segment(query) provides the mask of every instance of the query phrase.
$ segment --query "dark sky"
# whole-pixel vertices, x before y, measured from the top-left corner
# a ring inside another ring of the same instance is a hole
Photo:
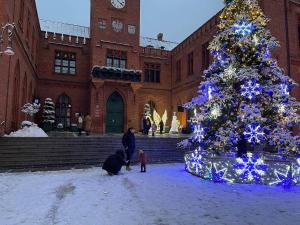
[[[164,39],[172,41],[179,42],[184,39],[220,10],[223,8],[223,0],[141,0],[141,36],[154,37],[159,33],[164,32]],[[90,0],[36,0],[39,16],[40,18],[86,26],[89,26],[90,12]]]

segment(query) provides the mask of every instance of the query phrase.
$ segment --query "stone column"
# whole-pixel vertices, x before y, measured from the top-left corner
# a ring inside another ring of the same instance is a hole
[[[91,101],[90,108],[90,114],[92,118],[92,132],[94,133],[103,134],[104,132],[104,89],[103,84],[104,86],[104,81],[100,80],[92,80],[91,86],[90,97],[90,103]]]
[[[128,113],[130,113],[127,115],[130,115],[128,119],[128,127],[133,127],[138,131],[140,130],[140,126],[141,116],[139,113],[139,109],[138,108],[139,104],[138,99],[138,92],[142,86],[142,84],[138,83],[131,83],[131,88],[132,90],[130,95],[130,105],[128,106],[130,109]]]

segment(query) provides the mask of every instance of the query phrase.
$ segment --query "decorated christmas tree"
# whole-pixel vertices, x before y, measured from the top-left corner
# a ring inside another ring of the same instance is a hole
[[[239,159],[240,167],[252,166],[246,163],[251,162],[254,169],[249,171],[237,170],[245,175],[248,180],[254,180],[256,174],[260,178],[265,171],[257,169],[264,166],[261,160],[251,155],[255,152],[259,152],[259,154],[272,153],[282,157],[295,157],[298,153],[299,137],[293,135],[292,129],[299,124],[299,116],[297,112],[300,104],[290,95],[291,89],[297,85],[291,78],[285,75],[283,70],[278,66],[277,62],[271,55],[271,50],[280,46],[278,42],[266,27],[269,21],[262,12],[257,0],[225,0],[226,5],[220,16],[219,31],[210,44],[209,48],[214,61],[204,73],[203,80],[199,88],[198,96],[184,106],[187,108],[196,110],[195,116],[192,120],[195,129],[188,142],[196,149],[188,158],[189,162],[194,161],[189,165],[194,171],[202,169],[202,159],[205,154],[232,156],[233,158],[245,156],[245,160]],[[206,176],[212,179],[219,179],[216,173],[223,176],[225,172],[218,169],[213,164]]]
[[[55,106],[51,98],[46,98],[45,100],[43,112],[43,124],[44,130],[49,131],[52,129],[53,125],[55,122]]]

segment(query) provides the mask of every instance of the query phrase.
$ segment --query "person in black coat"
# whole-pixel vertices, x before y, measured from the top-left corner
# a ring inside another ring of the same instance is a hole
[[[151,122],[149,118],[147,118],[146,121],[146,135],[149,135],[149,131],[152,125]]]
[[[135,149],[135,134],[134,136],[135,131],[134,128],[129,128],[127,132],[124,134],[122,139],[122,143],[125,149],[127,163],[126,166],[126,170],[130,171],[131,169],[130,167],[131,159],[134,153]]]
[[[163,134],[164,126],[164,124],[162,120],[161,120],[159,124],[160,130],[160,134]]]
[[[107,171],[109,175],[117,175],[120,171],[122,167],[122,166],[126,165],[124,152],[122,150],[118,150],[115,154],[108,157],[105,161],[103,165],[102,169]]]
[[[143,131],[142,131],[145,136],[147,133],[147,119],[144,115],[142,123],[143,129]]]

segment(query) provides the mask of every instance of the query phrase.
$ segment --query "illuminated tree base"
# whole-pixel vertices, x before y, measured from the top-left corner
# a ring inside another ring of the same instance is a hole
[[[276,159],[276,156],[266,156],[263,158],[256,157],[249,152],[246,157],[242,158],[228,157],[212,157],[206,156],[200,151],[196,151],[185,155],[186,170],[192,174],[217,183],[232,183],[251,184],[274,185],[282,186],[285,188],[289,188],[292,186],[300,183],[300,158],[296,159]]]

